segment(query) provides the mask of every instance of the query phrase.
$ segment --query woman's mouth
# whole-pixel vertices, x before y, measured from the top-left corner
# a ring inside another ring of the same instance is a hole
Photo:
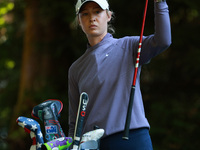
[[[91,25],[88,27],[92,29],[98,27],[95,25]]]

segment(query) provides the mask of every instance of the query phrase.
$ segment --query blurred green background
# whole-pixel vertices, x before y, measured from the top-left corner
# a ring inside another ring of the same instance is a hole
[[[80,28],[76,29],[73,26],[75,15],[74,7],[77,0],[0,0],[0,150],[12,150],[16,149],[25,150],[30,149],[31,141],[29,136],[21,127],[16,124],[16,119],[20,116],[31,117],[32,108],[47,99],[59,99],[63,102],[64,107],[59,120],[64,131],[67,135],[68,127],[68,113],[67,79],[68,69],[73,62],[85,51],[87,41]],[[200,148],[200,132],[199,128],[200,124],[200,96],[199,92],[200,80],[200,40],[199,36],[200,26],[200,0],[167,0],[169,6],[172,31],[172,45],[164,52],[152,60],[150,64],[144,66],[142,71],[141,80],[141,84],[146,112],[146,115],[151,125],[151,133],[153,145],[155,150],[195,150]],[[116,18],[113,24],[116,30],[114,36],[116,38],[128,35],[139,35],[142,21],[143,11],[145,1],[121,0],[109,0],[110,6],[115,13]],[[149,0],[144,36],[154,33],[154,23],[153,0]]]

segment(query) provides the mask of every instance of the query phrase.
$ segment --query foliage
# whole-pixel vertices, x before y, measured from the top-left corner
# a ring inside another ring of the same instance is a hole
[[[185,0],[168,1],[172,30],[172,46],[166,51],[152,60],[150,64],[144,66],[142,72],[141,83],[144,101],[146,111],[146,115],[151,125],[151,133],[153,145],[155,150],[178,150],[197,149],[200,145],[198,140],[200,120],[200,97],[199,93],[200,77],[199,79],[200,70],[199,66],[200,62],[199,56],[200,56],[199,38],[198,33],[200,25],[200,14],[199,9],[200,5],[200,1],[196,0],[191,1]],[[67,75],[69,66],[83,53],[86,46],[86,39],[80,29],[75,30],[72,26],[73,21],[75,17],[74,10],[75,0],[71,1],[61,0],[57,1],[49,0],[42,0],[38,7],[43,27],[41,32],[46,31],[48,26],[55,27],[51,29],[57,32],[55,39],[49,43],[41,42],[43,44],[48,44],[50,53],[54,56],[53,58],[55,70],[48,79],[49,82],[35,93],[30,93],[37,104],[46,99],[53,98],[63,100],[64,108],[60,121],[65,132],[67,133]],[[0,111],[0,144],[3,150],[9,149],[7,143],[15,145],[15,142],[6,140],[14,107],[17,102],[19,89],[24,42],[24,38],[26,26],[24,11],[29,0],[0,0]],[[140,31],[144,4],[140,1],[121,0],[110,0],[111,9],[114,11],[116,17],[113,23],[116,30],[115,37],[120,37],[128,35],[138,35]],[[153,2],[149,1],[144,35],[152,34],[154,30],[153,23]],[[29,116],[30,111],[23,115]],[[21,135],[21,133],[16,133],[16,137]],[[26,145],[30,145],[29,140]],[[19,137],[15,140],[19,141]]]
[[[22,37],[18,36],[15,40],[16,31],[14,25],[16,25],[14,21],[13,20],[13,15],[14,3],[12,2],[4,1],[0,3],[0,111],[0,145],[2,145],[2,149],[6,148],[8,146],[4,143],[1,141],[6,139],[7,134],[9,122],[10,121],[8,116],[12,115],[11,114],[12,107],[10,107],[11,103],[13,103],[16,101],[18,85],[18,79],[20,70],[19,69],[19,65],[21,57],[20,56],[22,44]]]

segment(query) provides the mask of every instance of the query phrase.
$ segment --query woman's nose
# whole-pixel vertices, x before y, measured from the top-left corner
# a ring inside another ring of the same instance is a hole
[[[92,16],[91,14],[90,19],[91,22],[96,21],[96,18],[93,14]]]

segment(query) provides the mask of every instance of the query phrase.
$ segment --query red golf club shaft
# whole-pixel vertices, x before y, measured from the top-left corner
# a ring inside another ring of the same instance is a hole
[[[129,138],[129,132],[131,117],[132,110],[134,98],[135,91],[135,87],[137,75],[139,65],[140,55],[142,45],[142,41],[144,29],[146,17],[147,8],[148,4],[148,0],[146,0],[144,12],[142,25],[140,37],[139,42],[139,44],[138,48],[136,61],[134,74],[133,79],[133,84],[132,84],[130,96],[128,108],[126,119],[125,127],[124,129],[124,133],[122,138],[126,140],[130,139]]]

